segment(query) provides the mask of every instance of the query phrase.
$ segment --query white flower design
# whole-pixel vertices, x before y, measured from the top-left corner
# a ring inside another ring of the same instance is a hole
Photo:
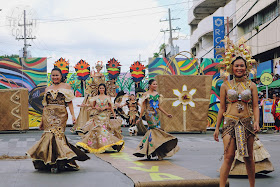
[[[182,89],[182,93],[177,89],[173,89],[173,91],[174,95],[178,96],[178,100],[174,101],[172,104],[172,106],[176,106],[175,107],[181,104],[183,105],[183,111],[186,111],[187,107],[187,105],[190,105],[191,107],[195,107],[195,103],[194,103],[192,98],[194,94],[195,94],[197,90],[195,89],[191,89],[188,93],[187,90],[187,86],[185,85],[183,85]]]

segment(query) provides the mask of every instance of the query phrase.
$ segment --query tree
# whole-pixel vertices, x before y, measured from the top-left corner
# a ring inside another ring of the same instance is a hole
[[[164,59],[166,56],[165,52],[166,44],[164,43],[162,44],[161,44],[159,48],[159,52],[154,53],[154,56],[152,57],[157,58],[160,56],[161,53]]]
[[[157,58],[159,57],[159,53],[154,53],[154,56],[152,57]]]
[[[19,55],[13,54],[11,55],[4,55],[0,56],[0,58],[19,58]]]
[[[159,53],[163,51],[161,50],[163,50],[166,48],[166,44],[164,43],[162,44],[161,45],[159,49]]]

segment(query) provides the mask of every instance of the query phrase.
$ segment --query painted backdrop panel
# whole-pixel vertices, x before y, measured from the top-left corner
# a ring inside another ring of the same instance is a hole
[[[41,120],[42,108],[43,110],[42,102],[43,94],[47,84],[47,58],[26,58],[28,59],[20,58],[2,58],[0,61],[0,74],[4,75],[7,79],[1,77],[0,84],[0,89],[7,89],[19,87],[23,87],[28,89],[29,93],[29,127],[38,127]]]

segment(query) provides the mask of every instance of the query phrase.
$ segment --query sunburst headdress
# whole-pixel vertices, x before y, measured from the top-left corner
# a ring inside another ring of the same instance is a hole
[[[246,41],[243,37],[239,40],[237,45],[234,44],[232,40],[231,40],[227,37],[225,37],[224,40],[222,40],[225,44],[224,54],[222,55],[223,57],[223,61],[221,62],[219,67],[223,70],[224,70],[224,76],[232,75],[233,73],[232,68],[233,64],[231,63],[235,61],[237,57],[242,57],[245,61],[246,59],[246,72],[248,76],[250,73],[254,75],[256,74],[257,62],[256,60],[252,58],[251,53],[250,47],[246,45]]]
[[[103,66],[103,62],[101,61],[99,61],[95,63],[95,68],[101,67],[102,70]]]

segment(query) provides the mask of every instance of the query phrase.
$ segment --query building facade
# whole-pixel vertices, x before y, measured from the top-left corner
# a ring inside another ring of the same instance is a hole
[[[228,26],[230,32],[229,36],[235,43],[242,37],[248,40],[247,44],[251,47],[253,57],[260,63],[269,61],[274,62],[274,68],[276,62],[280,56],[280,28],[279,5],[279,0],[205,0],[199,0],[194,4],[189,12],[189,24],[191,28],[190,47],[193,54],[198,58],[213,58],[214,56],[213,43],[213,16],[224,16],[226,27]],[[226,29],[225,33],[229,32]],[[228,25],[227,22],[227,17],[228,19]]]

